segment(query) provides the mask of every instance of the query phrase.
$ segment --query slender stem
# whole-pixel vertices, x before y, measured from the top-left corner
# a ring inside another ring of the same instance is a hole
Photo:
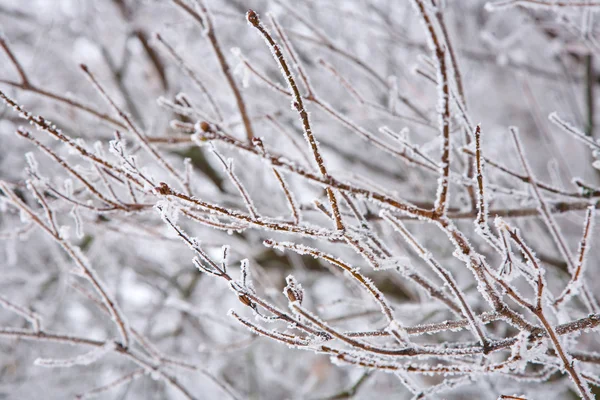
[[[201,26],[209,42],[220,67],[233,94],[244,125],[245,130],[248,143],[250,143],[255,135],[245,102],[240,90],[234,78],[230,67],[224,55],[216,35],[212,18],[209,11],[205,5],[203,0],[195,0],[204,15],[201,15],[181,0],[173,0],[173,2],[194,18]]]
[[[10,48],[5,37],[0,34],[0,45],[6,53],[17,72],[21,80],[20,85],[24,88],[28,88],[32,86],[26,74],[24,69]]]
[[[305,137],[311,148],[317,166],[323,178],[329,178],[329,176],[317,142],[313,134],[308,114],[303,102],[303,98],[297,86],[293,75],[278,45],[261,23],[257,14],[250,9],[247,14],[247,19],[250,24],[258,30],[265,40],[272,51],[275,59],[282,69],[282,72],[293,94],[293,100],[292,105],[297,111],[301,119]],[[337,230],[343,230],[344,226],[338,204],[335,194],[331,188],[327,186],[326,191],[332,208],[335,220]]]
[[[450,137],[450,94],[448,78],[448,72],[446,64],[446,52],[441,43],[423,0],[412,0],[419,14],[428,34],[428,39],[431,45],[438,76],[438,104],[439,122],[442,140],[441,175],[438,181],[438,187],[435,205],[435,210],[436,215],[445,216],[448,205],[449,178],[450,172],[450,154],[451,150]]]

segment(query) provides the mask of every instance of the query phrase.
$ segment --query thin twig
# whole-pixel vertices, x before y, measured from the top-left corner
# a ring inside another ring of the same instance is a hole
[[[305,137],[311,148],[316,163],[323,178],[327,179],[329,176],[317,142],[313,134],[308,114],[304,106],[303,99],[296,84],[294,77],[279,47],[268,32],[261,23],[257,14],[250,9],[247,14],[247,19],[250,24],[257,29],[264,38],[273,53],[275,60],[281,66],[283,75],[286,79],[293,96],[292,105],[297,111],[301,119]],[[326,190],[334,215],[337,230],[343,230],[344,226],[337,202],[336,196],[332,189],[328,187]],[[308,85],[307,79],[304,83]],[[303,79],[306,79],[302,73]]]

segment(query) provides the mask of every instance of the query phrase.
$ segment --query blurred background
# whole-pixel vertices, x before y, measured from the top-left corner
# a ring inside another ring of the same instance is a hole
[[[425,31],[410,2],[386,0],[204,0],[214,23],[213,31],[243,97],[255,133],[272,151],[309,169],[314,167],[299,121],[286,96],[267,86],[252,69],[285,88],[280,72],[261,36],[246,22],[245,13],[251,7],[267,21],[267,11],[278,17],[320,100],[345,117],[346,124],[308,101],[307,108],[331,176],[430,208],[436,196],[437,174],[363,140],[361,129],[399,152],[419,152],[439,160],[438,89]],[[195,196],[242,211],[245,206],[209,146],[199,147],[183,140],[171,120],[193,123],[213,117],[208,92],[223,115],[222,123],[234,137],[243,140],[246,134],[234,97],[203,28],[176,1],[128,0],[0,0],[0,27],[6,46],[0,57],[0,89],[32,113],[43,116],[90,149],[108,148],[117,128],[108,118],[117,118],[79,68],[84,63],[112,97],[178,170],[190,165]],[[527,217],[511,220],[543,261],[551,290],[558,293],[568,280],[567,266],[541,219],[532,217],[537,207],[529,184],[494,167],[493,163],[524,174],[507,127],[518,126],[531,168],[538,180],[559,189],[559,193],[544,192],[551,205],[584,204],[556,217],[574,255],[583,229],[585,202],[599,197],[600,171],[592,166],[598,155],[550,122],[547,116],[554,111],[593,140],[600,138],[596,115],[599,84],[597,28],[593,12],[574,8],[543,9],[514,7],[488,12],[485,1],[446,0],[440,4],[460,69],[465,101],[472,124],[481,123],[483,154],[488,157],[487,174],[491,210],[533,210]],[[232,308],[251,316],[223,281],[201,274],[192,263],[193,255],[153,210],[133,213],[98,213],[60,201],[52,201],[59,223],[69,231],[69,242],[79,246],[118,303],[129,322],[163,353],[199,366],[199,370],[174,369],[173,375],[198,399],[226,398],[232,393],[240,399],[412,398],[397,375],[332,364],[327,356],[299,350],[257,336],[226,314]],[[116,336],[114,324],[88,295],[91,286],[72,272],[72,262],[55,242],[3,200],[0,219],[0,295],[39,314],[47,331],[99,340]],[[326,250],[360,267],[365,260],[337,244],[254,229],[216,229],[189,221],[181,222],[189,234],[198,238],[209,255],[220,260],[223,245],[231,246],[230,264],[237,278],[240,259],[249,259],[256,291],[285,308],[282,292],[287,274],[293,273],[306,290],[305,306],[343,330],[380,329],[383,317],[377,308],[319,259],[263,247],[264,239],[296,240]],[[0,399],[62,399],[88,393],[128,375],[131,379],[97,395],[107,399],[185,398],[157,376],[139,371],[140,366],[114,352],[91,364],[52,369],[33,364],[37,358],[68,359],[82,353],[78,346],[0,337]],[[0,179],[12,184],[32,208],[36,203],[25,191],[27,152],[33,153],[44,181],[62,189],[68,176],[58,164],[14,131],[27,124],[11,108],[0,109]],[[393,269],[375,272],[364,265],[363,270],[394,303],[396,314],[412,324],[444,321],[452,315]],[[221,153],[234,159],[235,171],[261,214],[284,218],[290,212],[273,173],[259,160],[229,147],[216,145]],[[498,393],[531,393],[531,398],[566,399],[575,395],[564,376],[556,375],[542,384],[483,377],[437,398],[497,398]],[[477,313],[487,310],[470,272],[452,256],[454,249],[442,233],[430,224],[406,222],[413,233],[451,271]],[[330,222],[313,201],[328,202],[322,189],[292,174],[285,176],[306,221],[331,229]],[[396,255],[391,262],[403,262],[434,276],[391,228],[375,221],[376,229]],[[464,153],[465,136],[458,115],[453,118],[452,170],[462,177],[472,160]],[[92,165],[62,144],[31,127],[36,137],[88,177],[95,173]],[[124,134],[140,165],[159,182],[170,179],[132,138]],[[501,261],[474,232],[473,218],[457,218],[456,223],[495,265]],[[450,209],[456,215],[471,210],[471,198],[462,185],[452,185]],[[589,247],[587,279],[593,292],[600,288],[594,278],[600,255],[598,246]],[[27,322],[20,316],[0,308],[0,328],[28,328]],[[205,93],[156,38],[157,32],[204,86]],[[588,315],[580,302],[573,300],[561,322]],[[578,337],[579,347],[600,352],[593,332]],[[426,339],[435,342],[468,338],[470,333],[448,332]],[[380,130],[385,126],[416,146],[411,151]],[[361,199],[360,206],[367,216],[377,219],[377,205]],[[198,112],[181,112],[181,94]],[[424,386],[440,383],[438,377],[418,377]],[[6,47],[22,68],[21,76]],[[510,329],[497,326],[497,335]]]

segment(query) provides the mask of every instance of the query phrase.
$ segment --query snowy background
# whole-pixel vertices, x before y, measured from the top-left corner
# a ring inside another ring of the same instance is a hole
[[[0,399],[95,397],[105,399],[353,399],[394,398],[496,399],[503,395],[529,399],[587,398],[600,390],[597,292],[600,246],[593,222],[600,195],[597,112],[599,35],[594,13],[600,6],[593,0],[498,1],[507,7],[486,7],[487,1],[299,0],[0,0],[1,47],[0,88],[8,104],[0,113],[0,306]],[[328,177],[323,178],[280,69],[261,33],[245,19],[250,7],[279,44],[300,91]],[[443,129],[439,122],[448,101],[449,189],[445,227],[436,216],[422,218],[395,203],[411,204],[426,212],[439,204]],[[468,319],[461,298],[495,350],[484,356],[475,328],[450,329],[439,323]],[[474,129],[479,123],[486,198],[479,202]],[[367,345],[382,350],[415,348],[438,355],[392,356],[364,349]],[[536,313],[519,304],[518,298],[541,303],[548,329]],[[493,307],[490,290],[518,316],[512,319]],[[473,258],[459,254],[455,231],[469,240]],[[476,223],[482,203],[489,210],[489,235]],[[446,67],[432,49],[427,22],[433,27]],[[476,260],[484,265],[487,290],[471,268]],[[558,329],[567,368],[550,336]],[[509,127],[518,128],[522,152],[518,152]],[[125,119],[105,100],[95,85],[103,88]],[[335,208],[339,208],[343,230],[334,221]],[[250,330],[235,315],[265,331]],[[421,334],[427,324],[437,324],[432,334]],[[407,229],[418,243],[415,247],[401,229]],[[525,248],[536,254],[535,261],[522,254]],[[509,236],[517,230],[525,245]],[[520,160],[520,153],[527,158],[529,173]],[[545,293],[537,295],[542,274]],[[200,243],[195,253],[185,242]],[[440,82],[449,82],[446,98]],[[532,326],[516,326],[518,317]],[[263,147],[247,137],[262,138]],[[92,159],[109,161],[112,169]],[[344,337],[335,337],[321,323]],[[227,246],[226,268],[221,264]]]

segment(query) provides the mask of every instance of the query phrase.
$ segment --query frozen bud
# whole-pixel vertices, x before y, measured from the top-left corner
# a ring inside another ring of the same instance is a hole
[[[304,292],[301,286],[291,274],[286,279],[287,284],[283,291],[284,295],[287,297],[290,302],[297,302],[301,304],[303,300]]]
[[[264,152],[264,146],[262,138],[258,137],[253,137],[252,140],[252,144],[258,149],[262,152]]]
[[[254,307],[254,305],[252,301],[247,295],[243,294],[241,295],[239,295],[238,298],[240,301],[240,302],[249,307]]]
[[[250,9],[249,9],[246,15],[247,20],[252,26],[257,27],[259,26],[260,22],[259,18],[257,13]]]
[[[208,132],[210,130],[210,126],[207,121],[203,121],[199,122],[198,126],[202,132]]]
[[[166,183],[162,182],[161,183],[153,189],[159,194],[163,195],[167,195],[171,193],[171,189],[170,188]]]

